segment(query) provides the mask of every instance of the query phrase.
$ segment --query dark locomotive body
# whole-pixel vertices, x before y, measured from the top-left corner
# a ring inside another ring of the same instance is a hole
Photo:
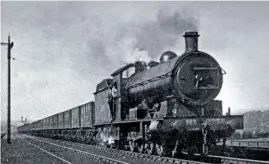
[[[105,79],[97,85],[95,94],[95,102],[88,103],[67,111],[21,127],[18,129],[19,131],[41,136],[60,138],[124,149],[128,149],[132,151],[146,152],[150,154],[156,153],[159,155],[173,155],[177,152],[187,151],[206,154],[213,149],[219,139],[225,139],[233,134],[236,128],[243,128],[243,116],[222,116],[222,102],[214,99],[220,91],[223,81],[223,71],[215,59],[208,54],[198,50],[198,38],[199,36],[197,32],[189,32],[184,35],[186,44],[186,51],[181,56],[177,56],[175,53],[168,51],[161,56],[160,63],[156,62],[146,63],[142,61],[127,65],[114,72],[111,79]],[[110,107],[107,101],[109,92],[112,84],[117,84],[117,96],[113,98],[115,111],[115,120],[111,121]],[[135,70],[134,74],[130,74],[130,70]]]

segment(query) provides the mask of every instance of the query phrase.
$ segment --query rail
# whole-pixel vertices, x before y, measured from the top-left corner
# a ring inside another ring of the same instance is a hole
[[[200,154],[194,153],[194,156],[199,156],[205,158],[209,158],[206,160],[214,161],[218,160],[218,163],[227,164],[231,164],[236,163],[236,164],[240,163],[245,164],[269,164],[269,161],[256,160],[248,159],[239,158],[231,157],[222,156],[214,155],[208,155],[204,156]],[[184,154],[188,154],[187,152],[183,152]],[[212,163],[217,163],[215,162],[209,162]]]
[[[75,153],[82,154],[82,155],[91,157],[91,158],[99,161],[100,160],[101,160],[107,163],[120,164],[128,164],[130,163],[114,159],[100,155],[95,154],[80,150],[72,148],[72,147],[65,146],[61,145],[46,141],[32,137],[27,137],[33,140],[39,141],[44,143],[48,145],[52,145],[57,147],[66,149],[67,150],[73,151]],[[71,164],[73,163],[67,161],[62,158],[60,158],[54,155],[54,157],[55,157],[59,159],[60,159],[66,163]],[[35,144],[33,144],[29,142],[28,142],[29,144],[33,145]],[[53,155],[51,152],[50,155]],[[49,153],[48,150],[47,152]],[[44,152],[44,149],[43,150]]]

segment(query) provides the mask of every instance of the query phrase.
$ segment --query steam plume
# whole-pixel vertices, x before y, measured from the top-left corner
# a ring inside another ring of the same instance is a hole
[[[105,50],[101,50],[99,45],[91,48],[95,48],[98,47],[98,50],[93,50],[93,52],[101,51],[103,53],[108,57],[111,62],[118,65],[120,60],[120,64],[133,62],[139,60],[150,61],[150,60],[160,56],[162,52],[168,48],[173,48],[177,44],[182,41],[181,35],[186,31],[194,30],[198,30],[198,20],[192,17],[188,17],[184,16],[178,12],[174,12],[170,13],[167,11],[160,11],[156,13],[156,17],[150,21],[130,22],[126,23],[126,22],[118,24],[117,28],[110,33],[111,37],[106,37],[102,42],[102,48]]]

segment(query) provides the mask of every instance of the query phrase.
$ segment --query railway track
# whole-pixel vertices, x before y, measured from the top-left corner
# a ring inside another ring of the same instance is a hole
[[[35,137],[28,137],[28,138],[25,142],[52,156],[58,159],[61,163],[70,164],[88,164],[89,162],[93,164],[129,164],[129,162],[126,162],[114,159],[100,155],[84,151],[70,147],[61,145],[46,141],[34,138]]]
[[[208,155],[205,157],[204,157],[200,154],[195,154],[193,155],[197,157],[197,159],[202,158],[208,158],[203,160],[210,161],[209,163],[216,163],[218,162],[224,164],[269,164],[269,161],[256,160],[248,159],[239,158],[229,157],[213,155]],[[186,152],[183,153],[187,154]]]
[[[147,164],[201,164],[205,162],[203,162],[193,161],[181,159],[170,158],[166,157],[152,156],[146,154],[134,153],[127,151],[112,149],[83,144],[64,141],[54,140],[49,139],[45,138],[40,139],[40,138],[29,136],[27,136],[28,140],[31,142],[35,141],[36,142],[42,143],[47,145],[49,144],[57,147],[64,148],[68,150],[71,150],[75,152],[79,152],[85,155],[89,154],[88,153],[92,154],[92,158],[95,156],[99,156],[99,158],[103,158],[107,161],[114,164],[118,164],[120,162],[124,162],[129,164],[133,163],[134,164],[140,163]]]
[[[228,157],[220,156],[210,155],[203,157],[199,154],[195,154],[198,158],[195,160],[202,160],[206,162],[195,161],[191,160],[181,159],[165,157],[161,157],[152,155],[142,154],[123,150],[119,150],[102,147],[95,146],[76,143],[65,141],[54,140],[46,138],[40,138],[29,136],[27,136],[28,139],[42,143],[48,144],[74,152],[78,154],[81,154],[95,160],[95,162],[97,158],[99,163],[113,163],[117,164],[122,162],[123,163],[139,163],[159,164],[157,163],[164,164],[190,164],[213,163],[218,163],[231,164],[235,163],[254,164],[269,164],[269,161],[265,161],[245,159]],[[90,153],[94,151],[96,153]]]
[[[43,152],[44,152],[53,157],[59,160],[58,164],[59,163],[72,164],[72,163],[54,154],[44,149],[39,146],[38,146],[35,144],[31,143],[27,141],[24,141],[27,143],[40,150]]]
[[[228,157],[218,156],[208,155],[208,157],[210,157],[212,159],[221,159],[221,163],[228,164],[240,164],[238,163],[243,164],[269,164],[269,161],[264,161],[256,160],[246,159],[236,158]]]

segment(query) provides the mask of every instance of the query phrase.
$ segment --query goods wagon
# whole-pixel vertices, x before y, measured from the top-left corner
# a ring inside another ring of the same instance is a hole
[[[58,115],[56,114],[57,115],[53,115],[52,118],[52,129],[58,129]]]
[[[31,126],[31,130],[35,130],[36,122],[34,122]]]
[[[64,112],[64,128],[66,129],[67,128],[71,128],[71,110],[68,110]]]
[[[48,123],[49,125],[48,118],[44,118],[43,121],[43,127],[44,129],[48,129],[49,128]]]
[[[35,130],[41,130],[42,128],[42,120],[40,120],[36,122]]]
[[[70,110],[71,114],[71,128],[80,128],[80,122],[81,124],[80,119],[80,106],[76,107]]]
[[[43,120],[44,119],[40,120],[40,128],[39,126],[40,130],[41,130],[45,129],[44,128]]]
[[[84,104],[80,106],[81,112],[81,127],[84,128],[92,128],[94,123],[94,114],[95,110],[94,106],[94,102],[91,102]]]
[[[63,112],[56,115],[58,115],[58,129],[63,129],[64,127],[64,113]]]
[[[50,116],[49,119],[49,129],[53,129],[53,116]]]

